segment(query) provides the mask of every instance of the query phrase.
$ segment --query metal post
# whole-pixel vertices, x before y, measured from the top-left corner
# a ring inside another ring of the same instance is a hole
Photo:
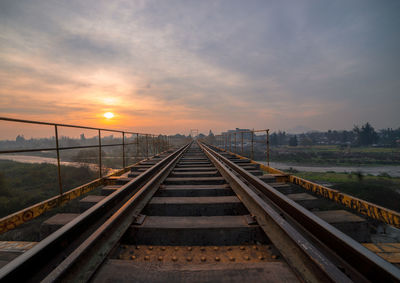
[[[252,137],[251,138],[251,159],[254,160],[254,128],[252,132],[251,130]]]
[[[135,163],[139,158],[139,133],[137,133],[136,135],[137,139],[137,143],[136,141],[137,144],[136,153],[136,158]]]
[[[241,132],[241,153],[243,157],[243,150],[244,152],[243,147],[243,132]]]
[[[237,153],[237,132],[235,132],[234,134],[235,136],[235,140],[234,138],[235,142],[235,153]]]
[[[232,152],[232,145],[231,138],[231,134],[229,134],[229,151]]]
[[[56,143],[57,161],[58,178],[59,186],[59,190],[61,196],[63,194],[62,183],[61,176],[60,159],[59,145],[58,134],[58,129],[56,124],[55,127],[55,135]]]
[[[150,157],[149,156],[149,145],[148,138],[148,134],[146,134],[146,158]]]
[[[225,133],[224,136],[224,148],[226,152],[227,144],[227,137]]]
[[[266,144],[267,150],[266,148],[267,162],[267,166],[271,165],[269,164],[270,162],[270,155],[269,140],[269,129],[267,129],[266,132],[267,135],[266,140]]]
[[[98,132],[99,142],[99,177],[102,178],[102,160],[101,145],[101,131],[99,128]]]
[[[123,168],[125,168],[125,132],[122,132],[122,149],[123,157],[122,155],[123,159]]]
[[[152,155],[154,156],[156,151],[155,136],[156,135],[152,135],[152,140],[153,148]]]

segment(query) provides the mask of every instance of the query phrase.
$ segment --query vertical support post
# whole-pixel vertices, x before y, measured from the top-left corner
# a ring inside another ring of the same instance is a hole
[[[228,149],[228,136],[229,135],[225,134],[225,151],[229,150]]]
[[[122,152],[123,156],[122,154],[123,159],[122,157],[123,161],[123,168],[125,168],[125,163],[126,165],[125,158],[125,132],[122,132]]]
[[[150,134],[146,134],[146,158],[150,157],[149,156],[149,148],[148,135]]]
[[[231,134],[229,134],[229,151],[232,152],[232,145],[231,138]]]
[[[139,158],[139,133],[136,133],[136,144],[137,142],[136,147],[136,158],[135,163]]]
[[[254,160],[254,128],[251,132],[251,159]]]
[[[235,153],[237,153],[237,132],[234,133],[235,139],[234,138],[235,145]]]
[[[159,152],[159,136],[156,136],[155,134],[155,139],[156,151],[157,155]]]
[[[55,135],[56,143],[57,161],[57,166],[58,176],[59,190],[61,196],[63,194],[62,183],[61,176],[60,159],[59,143],[58,136],[58,129],[56,124],[55,127]]]
[[[98,132],[99,150],[99,177],[102,178],[102,156],[101,147],[102,149],[101,144],[101,131],[99,128]]]
[[[270,166],[270,154],[269,139],[269,129],[267,129],[266,132],[266,148],[267,162],[267,166]]]
[[[243,157],[244,152],[243,137],[244,133],[242,131],[241,134],[241,154]]]
[[[152,155],[154,156],[156,151],[155,136],[156,135],[152,135],[152,140],[153,148]]]

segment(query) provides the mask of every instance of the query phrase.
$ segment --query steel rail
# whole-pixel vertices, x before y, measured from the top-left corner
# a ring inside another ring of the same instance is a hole
[[[232,172],[229,164],[221,162],[218,155],[203,144],[199,144],[207,156],[220,172],[223,177],[227,180],[232,188],[246,207],[255,218],[262,229],[284,257],[293,270],[306,282],[353,282],[341,271],[312,244],[304,237],[300,233],[266,202],[262,199],[246,184]]]
[[[124,202],[134,194],[173,159],[184,151],[187,145],[185,145],[154,165],[110,195],[92,207],[58,230],[47,237],[32,248],[3,267],[0,271],[0,282],[15,282],[36,281],[40,280],[50,272],[83,242],[117,210],[120,209]]]
[[[207,149],[211,154],[228,166],[231,170],[235,172],[268,197],[275,205],[281,209],[330,249],[367,279],[372,281],[389,282],[400,282],[400,270],[390,263],[386,261],[331,225],[327,223],[303,207],[291,200],[281,193],[255,176],[249,173],[233,162],[218,153],[210,147],[203,144],[203,147]]]
[[[142,187],[116,212],[102,225],[84,242],[76,249],[41,282],[68,281],[76,281],[83,282],[88,281],[113,248],[131,225],[133,219],[135,219],[157,190],[161,184],[173,169],[175,165],[181,157],[190,146],[189,143],[180,154],[175,156],[167,165],[148,182]]]
[[[400,213],[373,203],[366,201],[339,191],[310,181],[263,164],[250,159],[250,162],[259,166],[262,170],[272,174],[277,174],[281,175],[278,182],[288,182],[300,186],[304,189],[315,194],[344,206],[372,219],[378,220],[378,221],[395,227],[396,228],[400,228]],[[249,158],[234,153],[230,153],[240,159],[247,159]],[[219,151],[226,151],[222,148],[214,145],[212,147]]]

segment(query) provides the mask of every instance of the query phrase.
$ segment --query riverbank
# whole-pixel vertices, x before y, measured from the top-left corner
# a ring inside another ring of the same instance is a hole
[[[0,161],[3,160],[7,160],[21,163],[36,164],[43,164],[41,163],[48,164],[57,165],[57,160],[56,158],[36,156],[20,155],[7,155],[4,154],[0,155]],[[61,160],[60,165],[65,166],[69,166],[78,168],[82,167],[86,167],[95,172],[99,170],[98,165],[98,164],[79,162],[62,161]],[[106,174],[108,174],[118,169],[109,168],[105,168],[103,165],[103,170],[107,170]]]

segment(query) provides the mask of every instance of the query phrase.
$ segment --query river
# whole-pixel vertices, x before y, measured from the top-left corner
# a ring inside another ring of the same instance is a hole
[[[0,154],[0,160],[10,160],[23,163],[45,163],[57,165],[57,159],[55,158],[44,157],[36,156],[14,155],[10,155]],[[71,162],[61,161],[61,165],[77,167],[88,166],[91,170],[96,171],[98,170],[98,166],[97,164],[87,163]]]
[[[270,162],[270,166],[284,171],[291,168],[295,169],[299,171],[312,172],[325,172],[329,171],[336,172],[355,172],[359,171],[366,174],[378,175],[382,173],[386,173],[394,177],[400,177],[400,166],[393,166],[389,165],[385,166],[306,166],[277,162]],[[36,156],[14,155],[10,155],[0,154],[0,159],[11,160],[18,162],[27,163],[48,163],[57,165],[57,158],[42,157]],[[64,162],[64,161],[60,164],[68,166],[81,167],[83,163],[73,162]],[[83,164],[88,166],[94,170],[98,170],[97,165],[93,164]],[[261,163],[266,164],[266,162],[258,161]]]

